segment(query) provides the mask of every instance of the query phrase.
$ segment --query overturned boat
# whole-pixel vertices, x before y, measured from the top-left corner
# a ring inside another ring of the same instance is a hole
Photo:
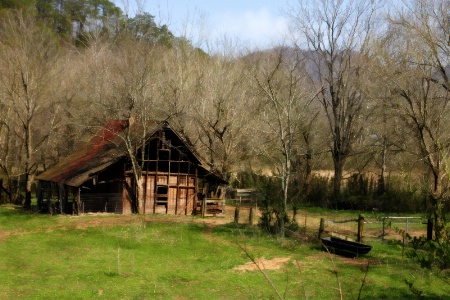
[[[327,237],[321,238],[322,245],[331,253],[332,253],[349,257],[354,257],[366,254],[370,252],[372,248],[372,246],[361,243],[350,241],[335,237]]]

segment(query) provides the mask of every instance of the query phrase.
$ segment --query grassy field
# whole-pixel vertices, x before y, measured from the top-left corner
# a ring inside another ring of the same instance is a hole
[[[254,227],[233,224],[226,218],[219,219],[157,215],[144,216],[102,215],[66,216],[53,216],[25,213],[11,206],[0,206],[0,299],[280,299],[272,284],[285,299],[340,299],[341,292],[345,299],[391,299],[414,299],[414,295],[405,280],[421,291],[426,299],[449,299],[450,285],[432,273],[403,257],[401,245],[393,240],[370,242],[374,249],[365,257],[352,259],[331,255],[323,251],[315,238],[316,232],[312,230],[296,240],[288,239],[281,241],[262,233]],[[252,262],[250,257],[259,262],[264,274]],[[317,216],[310,212],[307,220],[316,221]]]

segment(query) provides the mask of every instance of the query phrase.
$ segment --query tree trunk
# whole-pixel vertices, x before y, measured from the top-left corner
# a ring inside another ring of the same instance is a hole
[[[433,173],[433,192],[431,196],[432,206],[433,204],[434,226],[435,238],[437,241],[442,240],[447,240],[447,233],[445,229],[444,212],[444,207],[442,195],[442,185],[439,172],[435,172],[437,173]]]
[[[285,226],[284,217],[286,216],[282,215],[280,216],[279,225],[279,235],[281,239],[284,239],[285,235]]]
[[[25,167],[26,181],[26,187],[25,196],[24,209],[28,210],[31,209],[31,187],[34,177],[31,173],[32,149],[32,143],[31,124],[29,123],[25,125],[24,124],[25,134],[25,139],[26,161]]]
[[[34,176],[30,174],[26,174],[26,191],[25,196],[24,209],[28,210],[31,209],[31,193],[32,185],[34,178]]]
[[[307,195],[309,192],[309,188],[311,179],[312,167],[312,157],[313,151],[310,144],[308,142],[307,146],[307,150],[305,159],[306,163],[304,177],[303,189],[303,193]]]
[[[333,181],[333,192],[332,196],[334,201],[335,201],[335,208],[338,209],[339,204],[341,196],[341,184],[343,176],[344,166],[344,161],[342,157],[338,157],[333,161],[335,161],[334,166],[334,172],[335,170]]]
[[[285,238],[285,230],[284,228],[285,224],[285,220],[288,216],[287,211],[287,206],[289,186],[291,168],[290,157],[291,156],[287,155],[285,157],[285,166],[283,167],[282,182],[283,197],[282,201],[282,211],[280,214],[279,227],[279,233],[281,238]]]
[[[443,218],[443,205],[441,200],[433,199],[436,203],[434,206],[434,227],[435,237],[436,241],[443,240],[447,241],[447,232],[446,232],[444,223]]]
[[[144,213],[144,200],[143,202],[144,193],[143,176],[138,176],[140,177],[136,179],[137,189],[136,201],[137,213],[140,214]]]
[[[377,189],[378,195],[381,195],[385,193],[386,191],[385,175],[386,169],[386,164],[387,144],[387,140],[386,135],[383,140],[383,145],[381,161],[381,171],[378,183],[378,187]]]
[[[129,139],[128,137],[127,139],[127,152],[132,164],[132,169],[135,185],[133,188],[133,192],[135,193],[135,205],[136,213],[140,214],[144,212],[143,205],[144,188],[143,185],[143,178],[141,169],[138,164],[136,160],[135,153],[134,155],[132,144]]]

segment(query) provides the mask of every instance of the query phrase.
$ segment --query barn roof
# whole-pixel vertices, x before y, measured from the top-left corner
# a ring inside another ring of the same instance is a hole
[[[123,148],[118,145],[123,145],[117,133],[121,132],[128,127],[128,121],[124,120],[115,120],[107,122],[86,144],[81,146],[69,156],[63,159],[57,164],[36,177],[37,180],[50,181],[71,186],[79,186],[90,178],[90,174],[100,171],[109,166],[124,156]]]
[[[130,130],[134,130],[134,133],[139,134],[143,132],[142,126],[133,125],[129,126],[128,120],[113,120],[107,122],[88,142],[80,147],[70,155],[62,160],[52,168],[45,171],[35,178],[39,180],[55,182],[69,186],[78,187],[91,178],[93,174],[100,172],[116,162],[120,159],[127,156],[125,141],[122,134],[130,127]],[[159,122],[153,121],[148,123],[145,129],[147,140],[157,131],[163,128],[171,130],[185,145],[187,149],[191,152],[194,163],[201,165],[201,160],[194,150],[190,148],[176,132],[172,130],[166,122]],[[209,176],[222,183],[226,182],[218,176],[211,173],[207,170],[200,166],[200,171],[205,178]]]

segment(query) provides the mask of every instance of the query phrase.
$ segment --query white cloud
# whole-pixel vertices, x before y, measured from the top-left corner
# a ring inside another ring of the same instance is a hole
[[[245,11],[241,13],[225,13],[214,16],[212,16],[211,23],[214,26],[215,30],[213,30],[218,36],[225,35],[232,37],[237,37],[244,43],[249,43],[253,46],[265,47],[274,42],[280,41],[283,34],[287,33],[288,29],[288,25],[286,19],[280,16],[275,16],[266,8],[253,11]]]

